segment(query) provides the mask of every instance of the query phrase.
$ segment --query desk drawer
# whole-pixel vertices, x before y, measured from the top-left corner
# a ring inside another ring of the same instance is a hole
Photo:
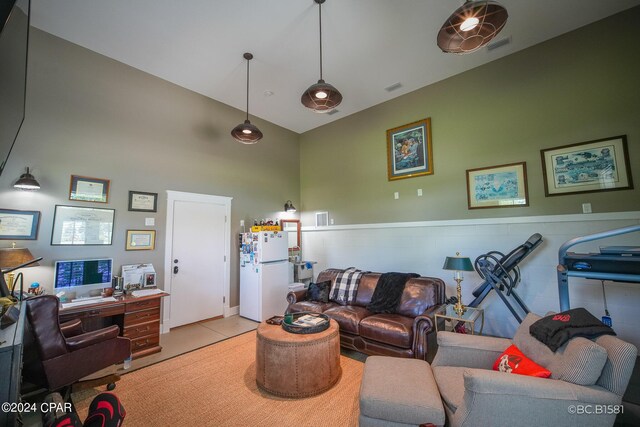
[[[132,339],[132,340],[136,338],[141,337],[148,335],[158,335],[160,331],[160,325],[158,321],[151,321],[153,322],[142,323],[137,325],[129,326],[124,328],[123,336]]]
[[[109,317],[118,315],[124,313],[125,309],[125,304],[118,304],[106,307],[97,307],[93,308],[85,307],[81,309],[70,309],[61,311],[59,317],[61,323],[75,319],[84,319],[98,317]]]
[[[152,309],[130,313],[125,313],[124,324],[125,329],[131,326],[149,322],[154,321],[159,322],[160,318],[160,306]]]
[[[139,301],[131,302],[126,302],[126,312],[128,313],[141,310],[145,310],[151,308],[160,307],[160,298],[155,297],[157,298],[145,299]]]
[[[149,348],[159,346],[159,341],[160,339],[158,334],[154,335],[150,335],[132,339],[131,342],[131,352],[135,354],[136,353]]]

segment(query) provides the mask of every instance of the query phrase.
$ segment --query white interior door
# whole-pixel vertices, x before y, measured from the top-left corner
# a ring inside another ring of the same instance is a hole
[[[171,284],[170,325],[175,327],[222,315],[224,311],[223,301],[226,263],[225,252],[226,205],[201,201],[191,201],[175,200],[173,204],[173,231],[170,263]]]

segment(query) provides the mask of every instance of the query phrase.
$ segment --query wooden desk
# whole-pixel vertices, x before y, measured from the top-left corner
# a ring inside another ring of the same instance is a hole
[[[126,296],[116,297],[116,301],[99,301],[94,304],[89,304],[75,307],[61,308],[59,317],[61,323],[71,320],[80,319],[87,330],[95,330],[110,324],[120,325],[121,335],[131,339],[131,346],[132,358],[136,359],[161,351],[160,341],[160,306],[161,298],[170,295],[165,293],[141,297]]]

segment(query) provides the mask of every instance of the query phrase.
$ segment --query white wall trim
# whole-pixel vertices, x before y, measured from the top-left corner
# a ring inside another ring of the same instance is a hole
[[[566,222],[604,221],[615,220],[636,220],[640,221],[640,211],[630,211],[626,212],[616,212],[584,214],[549,215],[494,218],[486,218],[447,220],[420,221],[408,222],[383,223],[363,224],[337,225],[321,227],[311,226],[302,227],[301,230],[305,232],[328,231],[360,229],[408,228],[421,227],[462,226],[503,224],[537,223]]]
[[[238,306],[230,307],[226,307],[225,305],[224,312],[224,316],[225,318],[233,315],[239,315],[239,304]]]
[[[223,306],[223,316],[229,310],[230,288],[230,263],[231,259],[230,255],[231,235],[231,205],[232,197],[183,192],[179,191],[167,190],[167,197],[165,247],[164,274],[164,290],[171,293],[172,263],[172,253],[171,253],[173,234],[173,206],[176,201],[202,202],[209,203],[221,204],[225,206],[226,223],[224,240],[225,242],[225,256],[226,258],[224,275],[223,292],[225,302]],[[162,333],[169,333],[170,325],[170,297],[163,299],[163,306]]]

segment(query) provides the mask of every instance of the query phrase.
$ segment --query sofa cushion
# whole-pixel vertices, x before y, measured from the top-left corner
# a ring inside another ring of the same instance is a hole
[[[433,282],[431,278],[420,277],[418,278],[412,278],[407,281],[399,303],[395,313],[410,317],[415,317],[420,315],[430,307],[439,303],[438,288]]]
[[[339,325],[341,332],[347,332],[353,334],[358,334],[358,326],[362,319],[371,314],[365,307],[353,306],[342,306],[335,304],[332,308],[327,309],[324,314],[335,320]]]
[[[554,353],[547,346],[529,334],[530,325],[542,317],[529,313],[517,330],[513,340],[514,344],[525,354],[537,363],[552,371],[551,378],[562,380],[581,385],[594,385],[601,374],[607,359],[607,351],[594,342],[582,337],[573,338],[561,347]]]
[[[338,304],[331,302],[326,303],[310,301],[298,301],[288,306],[288,312],[295,313],[303,312],[322,313],[331,308],[338,306]]]
[[[461,367],[439,366],[432,366],[432,370],[443,401],[448,408],[454,413],[461,404],[463,400],[465,389],[463,372],[472,368]]]
[[[362,319],[359,326],[359,335],[364,338],[402,348],[411,348],[413,343],[413,318],[408,317],[396,314],[375,314]]]
[[[307,292],[307,299],[310,301],[328,303],[329,299],[329,293],[331,285],[331,281],[327,280],[322,282],[310,283]]]
[[[366,307],[370,302],[376,287],[379,279],[381,275],[380,273],[366,273],[361,277],[356,296],[356,298],[353,304],[354,305]]]

